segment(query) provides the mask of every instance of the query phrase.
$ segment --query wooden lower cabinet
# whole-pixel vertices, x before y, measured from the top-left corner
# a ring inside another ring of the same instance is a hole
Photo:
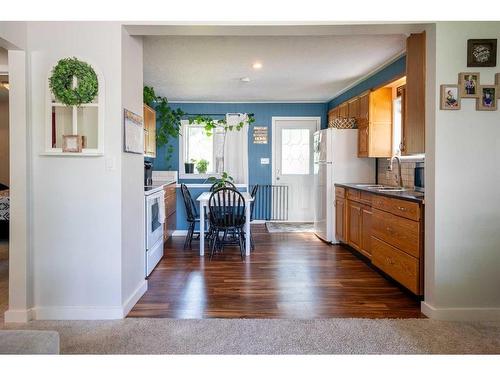
[[[384,272],[412,292],[418,295],[423,295],[423,267],[424,263],[423,254],[423,207],[420,203],[393,198],[351,188],[336,187],[336,235],[338,240],[347,244],[371,260],[372,264]]]
[[[335,206],[335,235],[337,240],[343,242],[345,241],[346,235],[345,228],[346,230],[345,220],[346,222],[346,208],[345,199],[343,198],[336,197]]]
[[[369,206],[363,205],[361,215],[362,227],[361,240],[360,251],[366,256],[370,258],[372,255],[371,234],[372,228],[372,208]]]
[[[372,259],[372,263],[404,286],[415,294],[420,294],[419,260],[415,258],[375,237],[372,237],[373,248]]]
[[[359,250],[361,245],[362,223],[362,205],[352,201],[348,200],[347,203],[347,243],[355,249]]]
[[[176,184],[165,185],[164,188],[165,196],[164,200],[165,204],[165,215],[166,219],[164,225],[164,242],[171,237],[176,228]]]

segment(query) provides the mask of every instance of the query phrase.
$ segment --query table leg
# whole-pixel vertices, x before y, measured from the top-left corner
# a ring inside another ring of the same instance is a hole
[[[205,213],[204,204],[200,201],[200,208],[199,212],[200,216],[200,238],[199,242],[200,246],[200,256],[204,256],[204,249],[205,235],[204,237],[205,231]]]
[[[246,233],[245,240],[245,246],[246,256],[250,256],[250,248],[251,244],[250,239],[250,204],[247,204],[245,209],[246,213],[245,212],[246,217],[245,228],[245,235]]]

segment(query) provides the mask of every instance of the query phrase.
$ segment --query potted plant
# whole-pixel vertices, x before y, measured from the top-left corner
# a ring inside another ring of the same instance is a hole
[[[209,162],[203,158],[196,163],[196,168],[199,174],[206,174],[208,167]]]
[[[194,168],[196,161],[195,159],[191,159],[190,162],[186,162],[184,163],[185,169],[185,173],[188,174],[193,174],[194,172]]]
[[[223,172],[220,178],[213,177],[209,177],[207,180],[207,182],[214,184],[216,184],[216,189],[221,188],[226,186],[226,182],[234,183],[234,178],[227,173],[228,172]]]

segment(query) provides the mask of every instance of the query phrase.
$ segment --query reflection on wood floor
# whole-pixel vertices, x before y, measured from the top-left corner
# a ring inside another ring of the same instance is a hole
[[[130,313],[129,317],[202,318],[292,318],[305,319],[343,317],[389,318],[407,318],[424,317],[420,312],[420,302],[392,281],[384,277],[344,246],[328,246],[311,233],[268,233],[264,225],[252,225],[255,242],[255,251],[242,262],[237,247],[227,247],[223,254],[216,254],[213,260],[199,257],[198,242],[193,241],[193,249],[183,250],[184,237],[176,237],[166,243],[164,257],[149,278],[148,290]]]

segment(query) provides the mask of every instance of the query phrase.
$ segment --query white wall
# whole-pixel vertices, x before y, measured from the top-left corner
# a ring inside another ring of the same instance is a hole
[[[124,306],[124,314],[127,314],[147,288],[145,277],[144,224],[144,200],[138,197],[143,197],[144,189],[143,177],[144,169],[144,159],[142,155],[123,152],[122,157],[122,277],[122,302]],[[143,108],[143,62],[142,37],[131,37],[124,28],[122,34],[122,107],[142,116]]]
[[[0,183],[8,186],[10,185],[9,176],[9,111],[8,94],[4,96],[0,96]],[[0,86],[0,90],[8,91]]]
[[[428,110],[426,152],[426,291],[423,312],[437,319],[491,319],[500,320],[500,188],[500,111],[488,112],[475,110],[475,101],[471,99],[462,99],[462,109],[458,111],[439,111],[439,84],[457,83],[459,71],[480,71],[482,84],[493,84],[495,74],[500,68],[467,68],[466,59],[467,39],[500,38],[500,22],[484,23],[461,22],[436,24],[435,41],[431,33],[428,43],[428,53],[436,55],[435,66],[428,60],[427,95]]]
[[[35,312],[36,319],[64,319],[121,318],[121,274],[122,270],[121,243],[121,224],[122,218],[121,179],[122,127],[121,102],[121,27],[119,23],[99,22],[29,22],[28,27],[28,36],[31,61],[31,113],[33,165],[33,216],[32,223]],[[76,56],[91,63],[103,73],[105,84],[104,157],[57,157],[40,155],[44,145],[45,97],[48,73],[58,60],[70,56]]]

